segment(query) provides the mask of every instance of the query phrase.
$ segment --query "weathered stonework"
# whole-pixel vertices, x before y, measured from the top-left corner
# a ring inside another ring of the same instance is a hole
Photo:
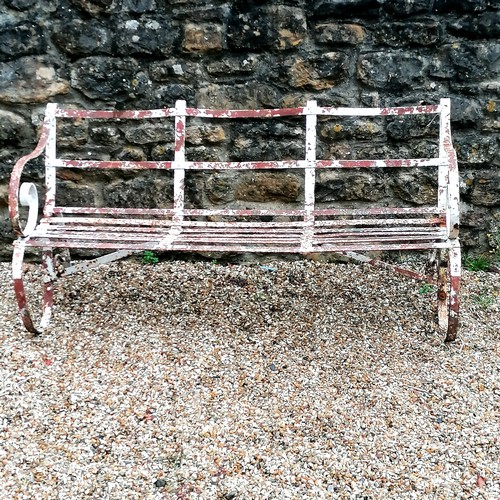
[[[7,215],[7,187],[13,163],[23,154],[32,150],[38,137],[45,104],[54,100],[68,107],[138,109],[173,106],[177,99],[185,99],[190,106],[216,108],[261,108],[302,106],[310,98],[329,106],[379,106],[437,102],[442,97],[451,97],[453,136],[459,159],[463,213],[461,235],[465,248],[487,249],[487,233],[500,207],[500,4],[495,0],[279,0],[275,2],[229,0],[0,0],[0,257],[8,257],[12,237]],[[319,119],[317,157],[341,159],[399,157],[424,157],[438,154],[435,138],[439,124],[423,117],[382,119]],[[187,120],[187,157],[191,160],[247,160],[300,159],[304,157],[304,126],[292,120],[225,122],[191,120]],[[156,122],[60,121],[58,152],[66,158],[148,160],[173,159],[173,119]],[[247,172],[193,172],[186,175],[187,203],[198,208],[254,205],[294,207],[303,201],[303,180],[301,172],[260,172],[257,176]],[[316,200],[322,206],[374,203],[419,206],[436,195],[436,182],[427,171],[391,171],[319,171],[317,178]],[[72,171],[67,169],[59,173],[58,203],[74,205],[92,203],[116,206],[165,206],[172,202],[172,174],[167,172],[144,174]],[[40,158],[26,165],[24,179],[36,182],[43,197],[44,161]]]
[[[223,45],[222,26],[214,24],[197,25],[189,23],[185,26],[183,43],[182,44],[183,51],[190,53],[194,53],[215,52],[223,49]]]
[[[61,76],[60,68],[59,64],[43,56],[27,56],[8,62],[0,63],[0,103],[28,104],[45,102],[51,98],[61,94],[67,94],[70,89],[70,85],[68,81]]]

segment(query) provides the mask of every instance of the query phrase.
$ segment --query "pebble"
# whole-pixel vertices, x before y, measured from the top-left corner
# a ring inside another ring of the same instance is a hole
[[[53,325],[41,336],[33,338],[22,329],[11,289],[9,264],[0,263],[0,284],[3,292],[0,310],[0,499],[77,498],[213,499],[312,498],[500,498],[500,274],[463,272],[461,330],[457,342],[446,345],[435,323],[434,296],[422,292],[420,282],[361,265],[292,260],[249,265],[231,265],[202,262],[165,261],[150,266],[130,259],[66,278],[56,284]],[[36,266],[28,266],[28,292],[40,301],[40,272]]]

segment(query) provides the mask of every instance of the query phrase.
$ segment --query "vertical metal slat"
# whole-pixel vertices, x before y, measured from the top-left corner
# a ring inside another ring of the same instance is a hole
[[[176,101],[175,134],[175,149],[174,162],[175,166],[174,175],[174,214],[173,218],[174,222],[179,223],[183,220],[184,201],[185,169],[185,155],[186,101],[182,100]]]
[[[45,177],[46,192],[45,196],[44,213],[45,217],[52,215],[55,206],[56,190],[56,167],[54,166],[56,158],[56,117],[57,103],[48,103],[46,109],[45,121],[48,131],[48,136],[46,146],[45,166],[46,170]]]
[[[316,151],[316,138],[317,112],[317,102],[312,100],[307,102],[306,113],[306,144],[305,157],[307,164],[304,173],[304,209],[305,213],[304,218],[305,226],[301,243],[301,249],[304,253],[312,250],[313,233],[315,200],[315,187],[316,173],[315,169]]]

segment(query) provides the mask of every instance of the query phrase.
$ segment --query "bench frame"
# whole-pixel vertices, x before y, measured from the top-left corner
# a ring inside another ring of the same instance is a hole
[[[99,111],[64,109],[53,103],[48,104],[38,143],[34,151],[18,160],[12,171],[9,192],[9,209],[13,230],[16,235],[13,254],[13,283],[22,322],[28,331],[38,334],[49,325],[53,303],[53,284],[58,278],[116,260],[143,250],[203,252],[252,252],[312,254],[320,252],[339,253],[358,261],[386,268],[437,286],[437,309],[439,326],[446,334],[446,341],[456,340],[458,325],[461,262],[459,238],[459,180],[456,154],[452,144],[450,122],[450,99],[441,99],[439,105],[375,108],[353,108],[319,107],[314,100],[299,108],[244,110],[212,110],[186,107],[185,101],[177,101],[174,108],[138,111]],[[317,160],[316,155],[316,133],[318,116],[364,117],[427,114],[439,116],[439,157],[426,159],[348,160]],[[186,117],[215,119],[277,118],[305,116],[305,156],[303,160],[225,162],[186,161]],[[174,116],[175,150],[173,161],[122,161],[68,160],[56,158],[56,118],[119,119],[139,120]],[[351,169],[406,168],[438,167],[438,187],[437,204],[433,207],[350,209],[316,209],[315,204],[316,173],[321,168]],[[263,170],[304,169],[304,202],[301,210],[193,209],[185,208],[184,185],[186,171],[199,170]],[[174,171],[173,206],[167,209],[136,209],[56,206],[56,172],[58,168],[92,169],[170,169]],[[23,262],[26,247],[41,247],[44,272],[42,315],[40,325],[36,327],[29,310],[23,282]],[[357,251],[431,250],[434,271],[430,276],[423,275],[368,257]],[[38,222],[38,195],[34,183],[20,183],[25,164],[45,152],[46,171],[43,216]],[[62,270],[54,253],[55,248],[69,252],[69,248],[93,248],[115,250],[96,259],[68,264]],[[20,222],[19,205],[30,207],[24,228]],[[226,218],[253,218],[254,222],[235,222]],[[272,222],[274,218],[290,218],[299,222]],[[137,232],[123,233],[135,224]],[[206,217],[217,218],[218,222],[211,222]],[[181,240],[187,230],[190,238]],[[271,218],[271,222],[263,221],[262,217]],[[405,233],[399,228],[405,224]]]

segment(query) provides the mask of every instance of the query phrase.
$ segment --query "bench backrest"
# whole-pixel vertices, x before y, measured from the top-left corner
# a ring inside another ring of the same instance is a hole
[[[444,213],[450,210],[450,197],[458,202],[458,175],[455,153],[452,146],[450,123],[450,99],[442,99],[438,105],[425,105],[401,107],[366,108],[319,107],[315,101],[308,101],[305,107],[277,109],[239,110],[222,110],[189,108],[184,101],[177,101],[175,107],[151,110],[124,111],[112,110],[107,111],[64,109],[53,103],[47,106],[44,128],[47,135],[46,156],[46,197],[44,214],[48,216],[59,213],[83,212],[82,207],[67,207],[61,208],[56,206],[56,170],[61,168],[84,169],[161,169],[174,171],[173,208],[164,209],[87,207],[87,213],[104,214],[150,214],[154,216],[164,215],[178,221],[189,216],[249,216],[278,215],[303,217],[306,222],[313,220],[321,211],[317,210],[315,200],[316,173],[322,169],[341,169],[352,168],[365,169],[431,167],[438,167],[438,193],[434,212]],[[398,158],[372,159],[345,159],[317,158],[317,129],[318,117],[365,117],[423,115],[436,115],[439,119],[439,157],[404,159]],[[281,118],[304,116],[305,122],[304,158],[290,160],[256,161],[187,161],[186,156],[186,118],[229,120]],[[56,153],[56,120],[60,118],[108,120],[140,120],[173,117],[174,137],[174,155],[170,161],[144,161],[88,160],[60,159]],[[206,170],[280,170],[292,168],[304,170],[304,190],[303,207],[299,210],[189,209],[185,207],[185,176],[187,171]],[[404,213],[404,209],[379,208],[380,213]],[[322,212],[342,215],[342,208]],[[409,213],[426,211],[416,207],[407,209]]]

